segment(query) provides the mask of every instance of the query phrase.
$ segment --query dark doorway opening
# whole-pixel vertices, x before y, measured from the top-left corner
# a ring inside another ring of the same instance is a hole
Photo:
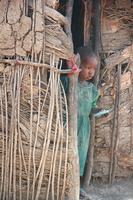
[[[74,49],[74,51],[77,47],[85,45],[84,44],[84,10],[85,12],[84,4],[82,0],[74,0],[73,10],[72,21],[71,30],[72,28],[72,35],[73,39]]]

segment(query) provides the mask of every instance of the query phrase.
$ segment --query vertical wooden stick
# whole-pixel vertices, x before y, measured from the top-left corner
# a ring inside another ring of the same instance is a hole
[[[32,139],[33,123],[33,119],[32,121],[33,117],[33,68],[31,65],[30,70],[30,77],[31,75],[30,83],[30,87],[31,85],[30,90],[31,105],[30,114],[30,134],[29,149],[28,166],[27,181],[27,200],[29,199],[30,191],[30,183],[31,171],[31,167],[32,151]]]
[[[94,0],[94,20],[93,35],[93,43],[92,45],[93,49],[98,56],[98,52],[100,40],[100,0]],[[96,87],[98,84],[99,78],[100,64],[99,62],[99,65],[96,70],[93,80],[93,83]]]
[[[115,175],[117,163],[117,153],[119,141],[119,137],[120,121],[120,92],[121,76],[121,64],[119,64],[118,67],[117,77],[118,83],[117,81],[118,95],[118,99],[117,114],[117,127],[116,138],[114,152],[114,161],[113,165],[112,178],[112,184],[113,184],[115,179]]]
[[[83,183],[83,187],[86,187],[84,186],[89,185],[91,177],[93,165],[93,161],[94,147],[95,128],[95,120],[92,116],[91,120],[92,128],[91,127],[90,143],[88,153],[87,165],[86,167]],[[98,50],[100,39],[100,32],[99,34],[100,26],[100,20],[99,22],[100,16],[100,1],[98,0],[94,0],[94,9],[95,13],[94,20],[94,30],[93,28],[94,34],[93,45],[93,49],[96,53],[98,56]],[[99,79],[99,74],[100,66],[100,62],[99,65],[97,69],[94,77],[93,80],[92,79],[94,85],[97,86]]]
[[[72,135],[73,135],[72,147],[74,150],[74,158],[72,163],[73,167],[72,174],[71,174],[73,182],[72,188],[68,195],[69,200],[78,200],[79,198],[79,167],[78,158],[77,139],[77,88],[76,90],[77,86],[78,79],[77,75],[76,75],[69,78],[69,94],[68,105],[69,103],[68,112],[68,122],[69,134]],[[69,26],[65,27],[66,32],[72,42],[71,25],[72,16],[73,6],[74,0],[67,0],[66,16],[69,22]]]
[[[68,131],[68,115],[67,100],[65,94],[64,96],[66,110],[66,114],[65,112],[66,116],[66,145],[65,160],[65,167],[64,176],[64,180],[62,192],[61,199],[64,199],[62,198],[65,192],[66,181],[67,171],[67,166],[68,152],[68,146],[69,148],[68,140],[69,136]],[[61,113],[63,113],[62,110],[63,107],[61,102]],[[61,115],[62,123],[63,121],[63,116]],[[65,91],[63,92],[65,93]]]
[[[92,0],[84,1],[86,0],[82,1],[84,2],[85,9],[84,18],[84,44],[85,46],[89,46],[90,44],[90,32],[91,18],[92,3]]]
[[[20,133],[21,135],[20,129],[20,125],[19,127],[20,123],[20,97],[21,99],[20,94],[21,81],[22,69],[18,67],[18,81],[17,79],[18,85],[18,90],[17,105],[17,111],[18,127],[18,144],[19,160],[19,200],[22,200],[22,158],[21,153],[20,138]]]
[[[14,130],[14,117],[15,103],[14,105],[15,100],[14,95],[15,97],[14,91],[15,93],[15,89],[16,83],[15,85],[16,80],[15,82],[15,77],[16,73],[14,68],[13,66],[12,71],[10,85],[10,90],[12,102],[11,105],[11,124],[10,133],[8,141],[9,141],[8,151],[7,156],[8,154],[8,162],[7,166],[9,167],[7,172],[9,173],[9,179],[7,185],[8,188],[9,186],[9,193],[8,191],[6,195],[10,197],[11,197],[12,193],[11,190],[12,192],[12,178],[13,162],[13,146]],[[7,106],[8,104],[8,99],[7,101]]]
[[[79,76],[75,75],[69,78],[69,97],[68,101],[69,105],[68,110],[68,117],[69,133],[72,137],[73,135],[73,141],[71,143],[72,147],[74,150],[73,155],[74,153],[74,158],[72,162],[73,167],[72,174],[71,174],[73,182],[72,184],[72,188],[70,192],[69,193],[69,200],[78,200],[79,198],[79,175],[80,177],[79,170],[78,152],[77,143],[77,89],[78,77]],[[78,64],[77,66],[79,66]]]
[[[66,33],[71,41],[72,43],[72,39],[71,26],[72,16],[73,6],[74,0],[67,0],[66,9],[66,17],[68,21],[68,25],[64,27],[66,28],[65,29]]]
[[[98,50],[98,49],[100,41],[100,0],[94,0],[94,20],[93,35],[94,33],[93,38],[93,49],[96,53]]]
[[[116,121],[117,111],[117,106],[118,96],[116,91],[115,105],[114,112],[113,125],[112,132],[111,137],[112,135],[111,142],[111,155],[110,160],[109,175],[109,184],[111,184],[112,175],[113,161],[114,148],[115,132]]]
[[[5,161],[5,157],[4,153],[5,149],[5,144],[4,137],[5,139],[4,128],[4,124],[5,126],[4,121],[4,111],[3,106],[4,108],[3,104],[2,95],[2,86],[0,86],[0,104],[1,116],[0,118],[2,126],[2,157],[1,166],[2,164],[1,169],[1,173],[0,184],[1,182],[0,187],[0,199],[2,199],[3,190],[4,182],[4,171],[5,169],[4,170],[5,163],[4,165]]]
[[[45,0],[42,0],[42,8],[43,22],[43,26],[44,30],[43,31],[43,37],[42,52],[42,59],[44,64],[45,62],[45,11],[44,13],[45,5]],[[43,82],[47,83],[47,69],[41,69],[41,78]],[[42,88],[44,85],[41,85]]]
[[[38,79],[39,85],[39,92],[38,97],[39,95],[38,102],[38,114],[37,123],[36,134],[34,143],[33,148],[33,163],[34,169],[33,178],[34,176],[33,182],[32,189],[33,187],[32,192],[32,200],[35,198],[35,194],[34,196],[35,192],[35,183],[36,169],[35,155],[36,151],[35,152],[36,148],[38,135],[39,130],[40,116],[40,111],[41,107],[40,102],[41,101],[40,98],[41,94],[40,93],[41,89],[40,84],[40,70],[38,67],[38,74],[39,72],[38,77],[39,81]]]
[[[16,200],[16,191],[17,193],[16,188],[16,161],[17,145],[17,136],[18,138],[17,134],[18,136],[17,125],[17,120],[14,119],[17,119],[17,99],[18,93],[17,95],[18,91],[16,90],[19,90],[17,80],[17,75],[18,73],[16,68],[15,70],[14,85],[14,99],[13,97],[14,101],[14,117],[13,115],[14,120],[13,118],[14,124],[14,131],[13,136],[14,134],[13,146],[14,144],[13,151],[13,173],[12,177],[13,175],[13,199]]]
[[[95,119],[93,116],[91,119],[91,131],[90,140],[90,144],[88,152],[88,156],[86,168],[84,178],[83,184],[83,188],[84,188],[90,184],[91,176],[92,174],[93,162],[94,146],[95,129]]]
[[[130,149],[130,153],[132,157],[133,153],[133,113],[132,106],[133,108],[132,97],[132,84],[129,88],[129,92],[130,106],[130,119],[131,123],[130,121],[131,125],[131,138]]]
[[[28,8],[29,0],[25,0],[24,4],[25,3],[24,7],[25,5],[25,15],[28,16]]]

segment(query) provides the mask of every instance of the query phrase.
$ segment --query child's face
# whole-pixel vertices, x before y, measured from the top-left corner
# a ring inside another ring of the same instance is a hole
[[[93,75],[94,77],[95,72],[98,62],[96,58],[88,58],[88,62],[87,60],[86,64],[82,64],[82,62],[80,67],[82,70],[79,74],[79,76],[80,80],[84,80],[88,81],[88,80],[92,79]]]

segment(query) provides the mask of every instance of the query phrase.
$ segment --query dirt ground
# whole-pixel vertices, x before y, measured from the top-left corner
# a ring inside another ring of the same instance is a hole
[[[86,188],[85,189],[88,195],[90,200],[133,200],[133,178],[131,179],[130,179],[118,181],[113,185],[111,185],[103,183],[96,183],[90,184],[90,186]]]

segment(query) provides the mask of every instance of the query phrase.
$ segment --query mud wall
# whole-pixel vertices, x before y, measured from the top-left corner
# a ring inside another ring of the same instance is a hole
[[[72,56],[73,50],[73,46],[71,40],[68,18],[57,11],[59,0],[49,0],[45,1],[39,0],[17,0],[1,0],[0,3],[0,138],[0,199],[64,199],[67,195],[67,199],[76,200],[79,195],[79,181],[72,174],[77,174],[79,178],[78,164],[74,161],[78,162],[77,147],[74,147],[75,139],[72,134],[68,133],[68,114],[66,96],[60,80],[60,75],[62,64],[61,59],[68,59]]]
[[[42,5],[42,2],[38,0],[35,5],[34,5],[32,0],[29,1],[29,6],[25,5],[23,1],[16,1],[1,1],[0,4],[0,45],[0,57],[2,58],[6,57],[10,58],[14,58],[14,57],[26,59],[29,56],[29,60],[33,53],[37,60],[40,55],[40,61],[42,61],[44,56],[41,56],[41,54],[45,54],[45,63],[49,63],[50,58],[50,54],[53,53],[56,55],[56,59],[58,58],[67,59],[71,56],[72,52],[72,44],[68,37],[63,30],[63,26],[67,24],[66,18],[55,10],[56,5],[57,1],[46,1],[46,6]],[[43,16],[45,12],[45,17]]]
[[[95,148],[94,155],[94,165],[93,170],[92,177],[96,179],[99,178],[106,181],[114,182],[116,178],[128,177],[132,177],[133,173],[133,120],[132,111],[133,107],[132,100],[132,91],[133,87],[132,76],[133,69],[132,56],[132,30],[133,20],[131,16],[132,10],[132,2],[130,1],[126,2],[126,6],[122,0],[122,2],[116,1],[107,1],[106,4],[102,5],[101,16],[101,44],[99,50],[100,59],[101,65],[99,85],[98,84],[99,94],[98,106],[102,108],[109,109],[110,111],[109,115],[105,118],[99,117],[96,118]]]

